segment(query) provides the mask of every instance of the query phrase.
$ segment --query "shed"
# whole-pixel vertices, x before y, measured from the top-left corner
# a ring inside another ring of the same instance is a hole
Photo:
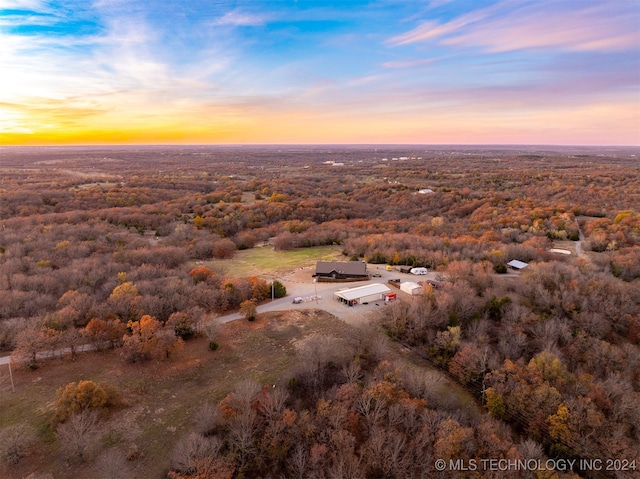
[[[341,290],[334,293],[334,298],[351,306],[355,304],[383,299],[383,295],[392,292],[390,288],[383,284],[377,283],[371,283],[363,286]]]
[[[528,265],[529,264],[518,260],[513,260],[509,262],[506,265],[513,269],[520,270],[525,269]]]
[[[403,282],[400,286],[401,291],[413,296],[416,295],[420,295],[424,293],[423,287],[414,282]]]

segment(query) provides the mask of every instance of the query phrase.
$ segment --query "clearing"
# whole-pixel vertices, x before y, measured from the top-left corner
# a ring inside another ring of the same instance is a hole
[[[285,273],[300,267],[315,266],[316,261],[321,260],[331,261],[336,260],[344,260],[341,246],[323,246],[297,249],[289,251],[276,251],[270,246],[266,246],[237,251],[233,259],[204,261],[203,264],[209,267],[223,271],[231,277],[246,277],[256,275],[271,277]]]

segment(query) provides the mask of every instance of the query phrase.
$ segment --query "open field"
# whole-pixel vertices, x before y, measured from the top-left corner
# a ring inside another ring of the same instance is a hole
[[[145,456],[134,463],[137,477],[153,478],[162,476],[170,466],[170,452],[175,441],[187,432],[192,425],[190,418],[205,401],[219,401],[242,379],[252,379],[264,384],[286,384],[286,372],[296,363],[296,345],[306,337],[315,334],[343,335],[348,325],[321,311],[300,311],[283,314],[271,313],[253,323],[238,321],[222,325],[219,336],[220,348],[214,352],[207,350],[207,339],[195,339],[188,342],[179,357],[165,362],[126,364],[117,352],[84,353],[80,361],[72,362],[67,359],[50,361],[34,372],[14,371],[16,394],[11,393],[7,367],[0,374],[0,428],[26,421],[38,429],[41,441],[52,441],[53,433],[48,426],[58,388],[70,382],[82,380],[105,381],[115,386],[121,393],[128,406],[114,414],[104,428],[109,432],[101,439],[114,447],[129,449],[135,445]],[[0,476],[7,479],[23,477],[34,470],[53,473],[55,477],[89,477],[91,472],[80,466],[73,473],[60,461],[55,460],[56,452],[54,443],[32,454],[23,467],[9,471],[0,469]]]
[[[256,275],[271,277],[299,268],[315,266],[316,261],[321,260],[331,261],[336,260],[345,260],[340,246],[325,246],[306,248],[289,251],[275,251],[271,245],[238,251],[234,258],[226,260],[218,260],[204,261],[205,265],[217,270],[222,270],[229,276],[238,278]]]

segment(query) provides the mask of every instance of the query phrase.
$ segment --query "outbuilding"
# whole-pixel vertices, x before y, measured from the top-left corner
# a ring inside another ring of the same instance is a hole
[[[506,265],[513,269],[518,270],[522,270],[528,266],[528,263],[523,262],[518,260],[513,260],[509,262]]]
[[[424,293],[424,291],[423,287],[418,284],[414,282],[404,282],[400,284],[400,290],[410,295],[414,296],[416,295],[420,295]]]
[[[377,283],[371,283],[363,286],[341,290],[334,293],[335,299],[351,306],[356,305],[354,304],[369,302],[383,299],[385,294],[392,292],[390,288],[383,284]]]

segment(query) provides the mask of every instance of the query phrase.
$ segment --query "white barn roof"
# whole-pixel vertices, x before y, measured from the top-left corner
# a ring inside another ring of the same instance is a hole
[[[335,295],[342,298],[347,301],[358,299],[362,297],[390,292],[392,290],[384,284],[376,283],[367,285],[338,291],[335,294]]]
[[[518,260],[513,260],[509,262],[508,261],[507,265],[513,268],[518,269],[523,269],[528,266],[528,263],[523,262]]]

